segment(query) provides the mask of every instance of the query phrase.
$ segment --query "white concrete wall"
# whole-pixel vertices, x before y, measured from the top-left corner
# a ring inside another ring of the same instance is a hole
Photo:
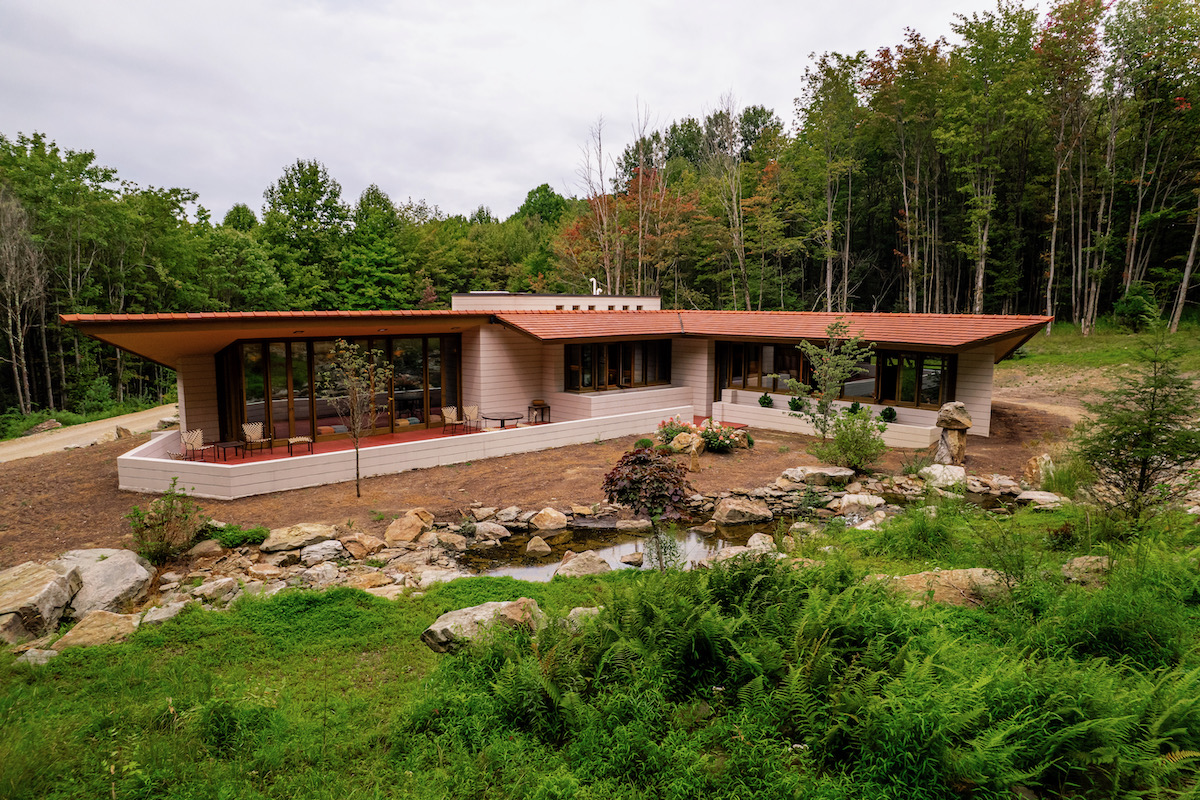
[[[556,310],[559,305],[568,311],[579,305],[579,310],[587,310],[593,305],[597,311],[620,310],[661,310],[661,298],[654,296],[517,294],[504,292],[483,292],[479,293],[455,294],[451,299],[452,310],[461,311],[544,310]]]
[[[756,428],[786,431],[814,436],[815,431],[807,421],[790,415],[785,402],[781,407],[764,408],[755,403],[750,405],[719,402],[713,404],[712,418],[720,422],[744,424]],[[898,423],[889,424],[883,435],[884,442],[891,447],[914,448],[925,448],[937,441],[941,430],[933,426],[909,425]],[[739,390],[739,400],[745,391]],[[727,395],[730,390],[724,390],[723,397]]]
[[[672,343],[672,360],[671,369],[672,385],[690,387],[692,391],[692,404],[699,416],[710,416],[715,385],[715,341],[706,339],[674,339]]]
[[[203,429],[205,442],[214,442],[220,439],[215,356],[181,356],[176,368],[181,430]]]
[[[535,340],[499,325],[486,325],[463,333],[463,405],[477,405],[483,413],[505,411],[525,413],[530,401],[535,398],[546,399],[543,359],[544,346]]]
[[[178,478],[178,486],[195,497],[229,499],[353,480],[355,455],[354,449],[254,462],[194,462],[163,460],[177,432],[156,433],[149,442],[117,458],[120,488],[127,491],[159,493],[167,489],[173,476]],[[360,452],[362,476],[369,476],[398,473],[403,471],[640,434],[651,435],[662,419],[677,415],[689,420],[694,414],[690,404],[625,414],[544,425],[451,436],[363,448]]]
[[[955,399],[964,403],[971,416],[973,427],[967,431],[970,435],[990,436],[990,422],[994,372],[994,354],[990,347],[959,354]],[[932,414],[936,420],[936,412],[927,412]]]
[[[654,386],[638,388],[589,393],[558,392],[549,394],[545,399],[552,407],[551,414],[554,421],[563,421],[624,414],[692,404],[693,392],[689,386]]]

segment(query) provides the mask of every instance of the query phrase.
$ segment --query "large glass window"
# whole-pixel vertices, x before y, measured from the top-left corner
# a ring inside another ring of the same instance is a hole
[[[879,403],[924,408],[939,408],[943,403],[953,400],[953,371],[956,359],[953,355],[913,353],[885,352],[880,355],[881,372],[879,390]]]
[[[625,342],[601,344],[577,344],[564,346],[564,390],[581,392],[670,383],[670,340],[659,340],[646,342]]]
[[[308,347],[307,342],[290,342],[290,364],[293,423],[296,436],[312,436],[312,399],[310,389]]]
[[[264,423],[264,429],[267,430],[265,424],[267,420],[265,398],[266,377],[261,343],[251,343],[242,345],[242,376],[245,410],[245,421],[249,423],[259,422]]]

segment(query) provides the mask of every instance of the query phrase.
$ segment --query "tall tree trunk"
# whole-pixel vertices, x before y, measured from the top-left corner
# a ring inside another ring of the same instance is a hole
[[[1172,334],[1177,332],[1189,288],[1197,250],[1197,244],[1200,239],[1200,193],[1198,193],[1198,201],[1195,224],[1188,255],[1179,287],[1172,314],[1169,329]]]

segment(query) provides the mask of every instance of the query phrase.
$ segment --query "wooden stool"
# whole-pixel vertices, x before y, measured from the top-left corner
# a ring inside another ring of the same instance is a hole
[[[306,444],[309,454],[313,453],[313,442],[312,438],[306,436],[290,437],[287,442],[290,456],[294,455],[293,447],[297,445]]]

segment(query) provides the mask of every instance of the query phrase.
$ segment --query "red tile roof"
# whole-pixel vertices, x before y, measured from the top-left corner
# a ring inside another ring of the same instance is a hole
[[[698,311],[664,311],[631,312],[573,311],[519,311],[497,312],[494,316],[505,324],[542,341],[551,341],[638,336],[681,336],[765,340],[824,340],[829,324],[840,319],[848,321],[850,333],[881,346],[908,346],[963,349],[1034,331],[1052,321],[1052,317],[1036,316],[962,315],[867,313]]]

